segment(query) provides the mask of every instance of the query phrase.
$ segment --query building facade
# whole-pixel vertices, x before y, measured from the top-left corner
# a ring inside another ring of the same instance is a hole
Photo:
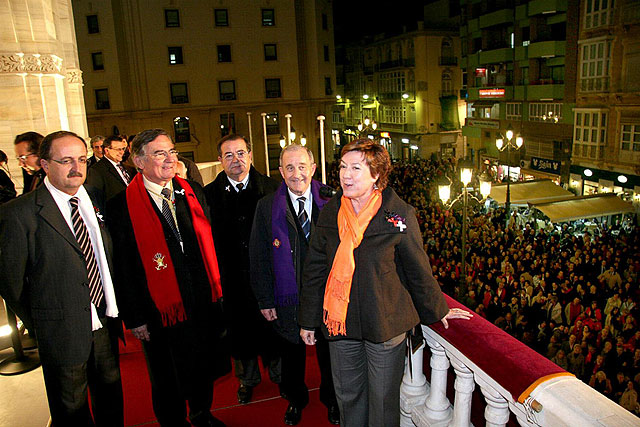
[[[467,97],[467,119],[462,133],[475,161],[493,165],[501,179],[508,169],[515,180],[522,176],[533,178],[551,178],[558,182],[568,183],[571,153],[573,109],[575,105],[578,20],[578,0],[500,0],[489,2],[461,0],[461,17],[462,69]],[[496,139],[505,135],[508,128],[524,139],[524,147],[515,153],[499,152],[496,147]],[[503,168],[507,164],[515,167]]]
[[[580,5],[580,30],[578,44],[578,74],[576,107],[573,113],[573,145],[570,186],[579,194],[589,194],[604,192],[624,193],[623,198],[640,203],[640,2],[629,0],[608,1],[604,0],[581,0]]]
[[[180,152],[198,162],[217,160],[215,141],[232,131],[252,138],[254,145],[254,163],[261,171],[265,169],[265,137],[269,147],[270,169],[277,170],[280,135],[286,133],[285,115],[291,114],[291,125],[299,136],[304,133],[311,149],[318,153],[319,127],[317,117],[332,104],[335,94],[335,72],[332,9],[330,0],[273,0],[257,2],[217,1],[173,1],[162,3],[149,0],[134,0],[89,2],[73,0],[80,64],[85,76],[85,96],[89,134],[135,133],[146,128],[161,127],[172,132]]]
[[[28,131],[36,131],[44,135],[57,130],[70,130],[86,136],[87,128],[82,83],[82,73],[79,67],[71,3],[67,0],[7,0],[0,9],[0,18],[3,23],[0,29],[0,148],[10,157],[9,166],[17,188],[22,189],[21,169],[14,159],[13,141],[16,135]]]

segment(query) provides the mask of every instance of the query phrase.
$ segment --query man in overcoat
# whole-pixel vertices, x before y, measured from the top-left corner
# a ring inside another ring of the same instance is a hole
[[[157,419],[162,426],[188,426],[186,406],[187,401],[189,406],[189,421],[196,426],[219,426],[224,424],[210,413],[213,396],[213,384],[220,361],[216,359],[221,331],[221,321],[217,305],[221,296],[220,279],[205,199],[202,189],[198,184],[176,177],[177,154],[171,137],[163,129],[150,129],[139,133],[132,142],[133,161],[140,172],[126,189],[109,202],[109,210],[113,215],[108,224],[118,251],[116,255],[115,289],[125,326],[142,342],[152,387],[152,403]]]
[[[268,366],[271,381],[280,384],[280,365],[276,350],[276,336],[271,327],[261,314],[257,302],[250,285],[249,268],[249,241],[255,210],[258,200],[277,189],[278,183],[272,179],[258,172],[251,164],[252,153],[250,143],[242,136],[231,134],[218,141],[218,159],[222,164],[224,171],[220,172],[214,181],[204,188],[211,213],[213,235],[218,255],[224,295],[224,309],[228,324],[228,328],[235,368],[235,374],[239,381],[238,398],[239,403],[247,403],[251,400],[253,388],[260,383],[261,377],[258,362],[258,355],[262,356],[263,364]]]
[[[309,393],[305,381],[306,346],[301,340],[297,312],[298,298],[302,277],[302,269],[312,231],[320,210],[328,199],[320,195],[321,182],[311,180],[316,168],[312,153],[308,148],[298,145],[289,145],[281,152],[279,169],[284,181],[275,193],[266,196],[258,202],[250,241],[251,283],[263,316],[271,322],[280,337],[279,344],[282,360],[282,390],[290,403],[284,419],[286,425],[297,425],[301,419],[302,411],[309,401]],[[332,380],[328,343],[318,332],[319,340],[315,348],[321,375],[320,400],[328,407],[328,420],[334,424],[339,424],[340,418]]]

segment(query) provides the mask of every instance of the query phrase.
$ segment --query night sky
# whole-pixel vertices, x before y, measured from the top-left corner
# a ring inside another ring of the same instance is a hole
[[[431,2],[427,0],[368,1],[358,0],[334,0],[334,14],[335,40],[336,44],[357,40],[364,35],[371,35],[381,33],[396,33],[401,31],[403,24],[411,28],[415,28],[417,20],[422,20],[424,4]]]

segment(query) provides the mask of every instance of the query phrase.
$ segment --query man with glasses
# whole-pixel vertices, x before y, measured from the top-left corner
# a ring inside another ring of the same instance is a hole
[[[279,183],[260,173],[251,165],[252,156],[250,143],[240,135],[230,134],[221,139],[217,145],[219,159],[225,171],[220,172],[214,181],[204,188],[211,211],[213,235],[218,255],[224,295],[224,307],[228,322],[232,354],[235,366],[235,374],[240,383],[237,395],[239,403],[245,404],[251,400],[253,388],[260,383],[261,377],[258,362],[258,355],[262,356],[263,364],[268,367],[271,380],[279,385],[281,381],[280,361],[276,351],[277,336],[260,312],[257,302],[250,285],[249,270],[249,243],[254,214],[258,200],[277,189]]]
[[[39,148],[43,138],[41,134],[32,131],[17,135],[14,141],[14,146],[16,157],[23,171],[23,195],[32,191],[42,184],[45,176],[45,172],[41,168],[38,156]]]
[[[125,191],[114,197],[109,203],[107,220],[117,251],[115,255],[115,287],[122,318],[126,326],[143,345],[152,389],[152,405],[160,426],[189,426],[187,419],[187,402],[189,409],[188,418],[193,426],[220,426],[225,424],[212,416],[210,411],[213,397],[213,382],[220,369],[219,344],[223,330],[219,302],[222,296],[220,277],[204,193],[200,185],[176,176],[177,154],[171,137],[163,129],[150,129],[139,133],[132,142],[132,159],[139,171]]]
[[[132,168],[123,164],[122,159],[128,143],[121,136],[115,135],[106,138],[103,143],[104,155],[103,160],[97,163],[88,170],[86,185],[94,188],[102,194],[106,203],[119,193],[125,190],[137,172]]]
[[[42,185],[30,193],[0,207],[0,295],[37,337],[39,351],[53,426],[100,425],[123,426],[123,397],[119,369],[117,336],[122,334],[112,281],[111,242],[98,205],[83,186],[86,174],[87,150],[85,141],[72,132],[58,131],[46,136],[39,146],[40,165],[47,174]],[[88,401],[88,390],[91,394],[91,410]]]
[[[93,155],[89,158],[87,163],[88,167],[92,166],[102,159],[104,155],[104,149],[103,145],[104,143],[105,137],[101,135],[95,135],[90,140],[90,145],[93,152]]]

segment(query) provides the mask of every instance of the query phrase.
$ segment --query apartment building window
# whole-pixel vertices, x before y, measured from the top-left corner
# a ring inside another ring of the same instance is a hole
[[[379,83],[380,91],[382,93],[397,93],[406,91],[406,78],[404,72],[390,72],[386,73],[380,73]]]
[[[236,98],[235,80],[225,80],[223,81],[219,81],[219,92],[220,100],[224,101],[229,100],[235,100]]]
[[[585,5],[585,14],[584,25],[585,29],[590,29],[611,24],[612,22],[614,6],[614,0],[586,0]]]
[[[264,60],[267,61],[276,61],[277,59],[277,45],[275,44],[264,44]]]
[[[170,28],[180,27],[180,21],[179,10],[177,9],[166,9],[164,10],[165,14],[165,27]]]
[[[103,56],[102,52],[95,52],[91,54],[92,56],[92,62],[93,70],[96,71],[104,70],[104,67]]]
[[[98,15],[93,14],[95,15],[89,15],[85,18],[87,18],[87,23],[88,33],[91,34],[96,34],[100,32],[98,19]]]
[[[217,48],[218,62],[231,62],[231,49],[230,45],[218,45]]]
[[[275,26],[275,10],[273,9],[262,9],[262,26]]]
[[[337,110],[339,111],[334,110],[332,113],[332,122],[335,123],[344,123],[344,111]]]
[[[169,61],[170,65],[174,65],[183,64],[183,56],[182,47],[178,46],[176,47],[168,47],[168,53]]]
[[[440,97],[448,96],[454,96],[455,94],[453,89],[452,74],[451,70],[447,70],[442,71],[441,84],[441,92]]]
[[[604,159],[604,150],[606,142],[607,112],[597,109],[576,109],[574,123],[573,155],[579,157],[600,160]]]
[[[269,78],[265,80],[265,84],[266,98],[277,98],[281,97],[281,83],[279,78]]]
[[[96,109],[99,110],[110,109],[110,105],[109,98],[108,89],[95,89],[94,93],[95,95],[96,105]]]
[[[272,112],[267,114],[265,118],[266,120],[266,130],[268,135],[280,135],[279,116],[279,112]]]
[[[382,111],[382,116],[381,121],[385,123],[402,124],[406,123],[406,106],[383,106]]]
[[[214,22],[216,27],[225,27],[229,25],[228,14],[228,10],[226,9],[215,9],[214,12]]]
[[[507,103],[506,106],[506,118],[507,120],[511,119],[515,119],[520,120],[522,116],[522,103]]]
[[[189,102],[188,92],[188,88],[187,83],[170,83],[171,104],[183,104]]]
[[[329,46],[328,45],[324,45],[323,47],[324,59],[325,62],[329,62],[330,60]]]
[[[173,121],[174,123],[174,128],[175,140],[177,143],[182,142],[188,142],[191,140],[190,135],[190,126],[189,117],[175,117]]]
[[[221,138],[231,133],[235,133],[236,126],[235,123],[235,113],[226,113],[224,114],[220,114],[220,120]]]
[[[580,87],[582,91],[609,91],[609,74],[611,51],[611,40],[601,40],[594,42],[588,43],[581,45],[581,62]]]
[[[562,118],[562,103],[529,103],[529,121],[545,121],[544,117],[547,116],[557,117],[560,121]]]
[[[324,30],[328,30],[328,18],[327,14],[322,13],[324,14],[321,15],[322,23],[322,29]]]
[[[623,124],[621,130],[621,151],[627,151],[640,152],[640,123],[635,124]]]
[[[325,95],[332,95],[333,93],[331,81],[331,77],[326,77],[324,78],[325,86]]]

